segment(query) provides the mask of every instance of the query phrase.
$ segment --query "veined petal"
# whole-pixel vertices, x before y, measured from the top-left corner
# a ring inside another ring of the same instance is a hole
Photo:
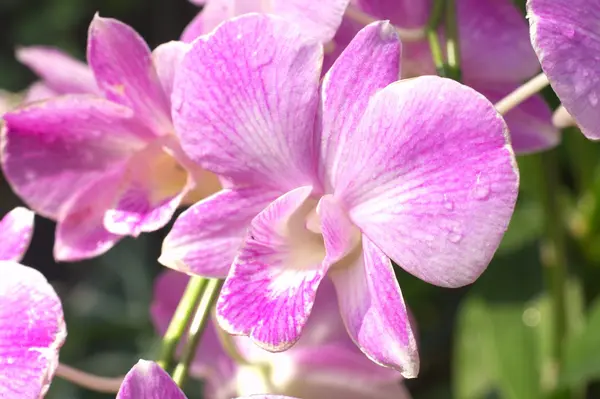
[[[155,362],[144,360],[140,360],[127,374],[123,382],[117,395],[117,399],[186,399],[185,395],[166,372]]]
[[[258,346],[270,351],[279,352],[290,348],[298,339],[311,311],[318,285],[326,273],[328,265],[324,262],[324,249],[318,235],[309,231],[303,223],[310,209],[309,197],[312,191],[312,186],[296,188],[280,197],[254,218],[248,236],[235,261],[222,289],[217,305],[217,319],[226,332],[237,335],[249,335]]]
[[[541,95],[537,95],[531,97],[507,113],[504,118],[510,131],[511,143],[516,154],[527,154],[545,150],[555,147],[560,143],[561,137],[559,130],[552,123],[552,111]],[[492,103],[496,103],[515,89],[517,85],[512,85],[496,87],[480,87],[474,84],[472,87],[487,97]]]
[[[175,74],[185,54],[190,48],[189,44],[179,41],[171,41],[158,46],[152,53],[152,57],[154,65],[165,94],[166,94],[170,105],[170,98],[173,88]]]
[[[102,18],[96,15],[90,26],[88,36],[88,62],[94,73],[98,85],[108,99],[126,106],[134,110],[137,117],[157,135],[172,133],[169,100],[167,95],[164,91],[154,66],[150,49],[142,37],[129,26],[117,20],[109,18]]]
[[[389,258],[372,242],[368,238],[363,236],[362,247],[362,256],[353,263],[343,268],[332,268],[329,274],[335,284],[341,313],[349,333],[352,338],[363,352],[376,363],[399,370],[404,378],[415,378],[419,370],[419,361],[416,342],[404,301]]]
[[[325,43],[332,39],[341,23],[345,11],[350,1],[348,0],[331,0],[323,2],[309,2],[302,0],[272,0],[271,5],[272,9],[268,11],[278,15],[298,25],[305,34],[318,41]]]
[[[327,174],[327,178],[334,184],[337,174],[343,172],[338,170],[339,158],[345,155],[338,149],[343,148],[343,144],[354,132],[367,107],[369,100],[374,93],[400,78],[400,69],[401,44],[394,28],[388,22],[377,22],[369,25],[360,31],[336,61],[324,78],[322,88],[322,141],[323,173]]]
[[[294,25],[274,16],[250,14],[224,23],[211,34],[196,41],[185,57],[176,79],[173,96],[173,117],[184,151],[202,167],[244,185],[270,186],[285,192],[300,186],[314,184],[316,161],[314,129],[318,98],[318,88],[322,55],[322,46],[308,38]]]
[[[0,261],[0,398],[43,398],[49,386],[58,363],[58,353],[66,337],[66,330],[60,300],[51,286],[38,271],[12,262]]]
[[[520,11],[511,1],[501,0],[458,0],[457,5],[457,17],[459,21],[459,32],[461,52],[461,69],[465,80],[485,82],[500,82],[517,83],[534,75],[540,68],[528,36],[528,27]]]
[[[27,250],[33,233],[34,221],[34,212],[22,207],[17,207],[4,216],[0,222],[0,261],[20,261]]]
[[[199,36],[210,32],[214,29],[221,23],[235,16],[235,1],[225,0],[211,0],[204,7],[187,26],[182,34],[181,39],[184,42],[191,43]]]
[[[505,123],[488,100],[474,90],[451,80],[429,76],[394,83],[374,96],[355,134],[344,145],[344,164],[338,168],[345,173],[338,179],[335,194],[346,206],[354,223],[388,256],[407,271],[426,281],[440,286],[455,287],[471,283],[484,271],[500,242],[511,218],[517,196],[519,176]]]
[[[80,189],[90,181],[99,178],[108,169],[126,160],[129,155],[145,146],[145,131],[131,121],[132,114],[130,110],[119,105],[97,97],[82,95],[71,95],[36,103],[8,113],[3,116],[5,123],[2,138],[2,164],[5,175],[14,190],[30,208],[44,216],[56,219],[63,205]]]
[[[45,85],[58,94],[82,93],[87,94],[100,94],[91,70],[86,64],[55,48],[41,46],[19,47],[16,52],[16,58],[28,67],[36,74],[40,77]]]
[[[246,236],[251,220],[273,200],[278,195],[266,190],[258,189],[227,189],[221,191],[189,208],[178,217],[169,233],[163,242],[162,251],[159,262],[167,267],[184,272],[209,277],[224,278],[229,271],[231,265]]]
[[[111,248],[124,236],[111,233],[105,228],[103,223],[106,212],[115,201],[123,174],[123,170],[117,168],[90,182],[85,186],[66,204],[64,213],[58,221],[54,249],[54,256],[57,261],[76,261],[101,255]]]
[[[543,69],[556,93],[567,110],[573,117],[588,139],[596,140],[600,139],[600,117],[598,112],[600,97],[600,79],[598,57],[600,50],[600,27],[597,22],[600,18],[600,3],[596,1],[577,0],[573,1],[559,0],[529,0],[527,3],[531,37],[532,42]]]

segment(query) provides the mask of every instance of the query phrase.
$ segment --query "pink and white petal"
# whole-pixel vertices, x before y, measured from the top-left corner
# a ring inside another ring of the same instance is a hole
[[[328,267],[324,261],[325,254],[317,235],[306,229],[304,221],[311,207],[310,195],[312,191],[312,186],[296,188],[280,197],[254,218],[247,238],[233,264],[217,302],[217,319],[222,328],[230,334],[249,336],[259,346],[272,352],[284,351],[296,343],[310,314],[318,286],[325,274]]]
[[[181,41],[190,43],[200,36],[208,33],[215,29],[221,23],[237,15],[235,8],[235,1],[227,0],[210,0],[186,27],[181,37]]]
[[[34,213],[28,209],[21,207],[17,207],[12,210],[0,220],[0,260],[7,261],[13,261],[17,262],[21,260],[28,248],[33,233],[34,223]]]
[[[233,189],[223,190],[193,205],[179,216],[175,222],[172,229],[163,242],[162,251],[159,262],[167,267],[190,274],[194,274],[216,278],[223,278],[227,276],[231,265],[246,236],[251,220],[272,201],[277,198],[277,194],[261,189],[246,188],[237,190]]]
[[[179,41],[170,41],[170,42],[159,45],[152,53],[153,63],[164,91],[170,103],[170,98],[173,88],[175,74],[182,61],[185,54],[190,48],[189,44]]]
[[[47,84],[42,81],[37,81],[39,82],[35,82],[26,89],[24,95],[22,102],[24,104],[31,103],[31,102],[44,100],[59,96],[60,94],[50,88]]]
[[[332,39],[340,25],[347,7],[350,2],[349,0],[331,0],[324,2],[309,2],[301,0],[272,0],[270,12],[279,15],[288,20],[298,25],[305,34],[320,42],[325,43]]]
[[[513,212],[518,190],[519,176],[506,125],[491,103],[476,91],[449,79],[427,76],[398,82],[388,86],[373,97],[357,131],[344,145],[344,164],[338,168],[345,172],[338,180],[335,194],[345,205],[353,222],[395,262],[410,273],[425,281],[441,286],[456,287],[471,283],[484,271],[501,241]]]
[[[363,236],[362,253],[355,261],[342,268],[332,268],[329,274],[336,288],[341,314],[350,335],[361,350],[372,360],[378,364],[396,369],[406,378],[415,378],[419,370],[419,360],[417,346],[406,307],[389,258],[368,238]]]
[[[145,360],[140,360],[126,375],[117,395],[117,399],[186,399],[186,396],[171,378],[159,365],[154,362]]]
[[[552,111],[541,95],[537,95],[531,97],[507,113],[504,118],[510,131],[511,143],[516,154],[522,155],[550,149],[556,146],[560,143],[561,136],[559,131],[552,123]],[[510,93],[517,86],[510,85],[502,87],[479,87],[479,85],[470,86],[486,96],[491,102],[496,103]]]
[[[104,226],[103,222],[106,211],[115,201],[123,174],[123,169],[116,168],[98,179],[91,181],[76,194],[65,207],[64,215],[58,220],[54,250],[54,258],[58,261],[77,261],[101,255],[114,246],[124,236],[111,233]]]
[[[598,113],[600,97],[600,79],[598,57],[600,50],[600,27],[597,22],[600,17],[600,2],[581,0],[570,1],[562,0],[531,0],[527,2],[532,42],[545,74],[547,75],[554,90],[567,110],[573,117],[586,137],[593,140],[600,140],[600,118]]]
[[[164,91],[155,68],[149,47],[140,35],[131,27],[117,20],[109,18],[103,18],[96,15],[89,28],[87,57],[89,64],[93,71],[99,87],[109,100],[122,104],[134,110],[137,117],[158,135],[164,135],[172,132],[169,101],[168,96]]]
[[[63,344],[67,334],[60,300],[51,286],[37,270],[12,262],[0,261],[0,398],[43,398],[49,386],[58,363],[59,350]]]
[[[14,190],[30,208],[44,216],[56,219],[65,202],[90,181],[98,178],[111,168],[145,145],[145,132],[131,120],[132,114],[129,109],[101,98],[85,95],[71,95],[32,104],[8,113],[3,116],[5,123],[2,138],[2,164],[5,176]]]
[[[16,50],[16,58],[28,67],[41,78],[44,84],[53,91],[59,94],[100,94],[91,70],[85,63],[80,61],[60,50],[52,47],[36,46],[30,47],[21,47]]]
[[[316,163],[314,128],[318,101],[318,88],[322,55],[322,46],[308,38],[294,25],[278,17],[259,14],[249,14],[224,23],[210,35],[196,41],[188,52],[177,75],[173,95],[173,120],[184,150],[190,158],[204,168],[243,185],[258,185],[273,187],[284,193],[301,185],[313,185]]]
[[[322,142],[321,146],[323,171],[326,175],[326,181],[334,185],[338,174],[343,172],[339,170],[339,158],[345,155],[338,151],[354,132],[367,107],[369,100],[374,93],[400,78],[400,66],[401,44],[395,29],[387,22],[377,22],[369,25],[360,31],[336,61],[324,78],[322,88],[321,116],[322,120]]]
[[[461,67],[464,79],[491,82],[500,82],[517,83],[527,79],[537,73],[540,67],[529,39],[527,23],[520,11],[512,2],[504,0],[483,1],[479,0],[457,0],[461,57]]]

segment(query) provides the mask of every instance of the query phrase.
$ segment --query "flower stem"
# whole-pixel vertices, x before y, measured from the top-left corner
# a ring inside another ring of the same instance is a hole
[[[540,74],[531,79],[527,82],[519,87],[495,104],[495,106],[498,112],[503,115],[537,93],[548,85],[549,81],[547,77],[544,73],[540,73]]]
[[[445,21],[446,43],[447,65],[447,69],[448,77],[457,81],[461,81],[461,76],[460,61],[461,63],[459,41],[457,20],[456,13],[456,0],[448,0],[445,9]]]
[[[400,39],[405,42],[414,42],[423,40],[426,36],[426,28],[424,27],[411,29],[401,28],[397,26],[393,26],[397,32]],[[380,20],[364,12],[351,4],[346,7],[345,16],[350,19],[362,25],[367,25],[371,23]]]
[[[434,64],[439,75],[446,78],[448,74],[444,60],[444,56],[442,50],[437,31],[439,25],[441,21],[445,6],[445,0],[435,0],[431,14],[427,23],[426,33],[433,59]]]
[[[124,376],[115,377],[113,378],[97,376],[60,363],[57,367],[55,374],[56,376],[73,383],[81,387],[94,391],[104,393],[111,393],[113,394],[118,392],[122,383]]]
[[[566,235],[563,214],[560,202],[560,166],[556,150],[551,150],[541,155],[541,171],[542,199],[545,216],[545,236],[541,250],[541,260],[545,277],[548,295],[551,299],[553,319],[552,349],[552,367],[553,375],[558,376],[560,372],[564,351],[564,343],[567,330],[566,297],[567,270]]]
[[[250,365],[250,362],[240,353],[233,340],[233,336],[229,334],[218,326],[216,327],[218,338],[224,350],[231,359],[235,361],[239,365]]]
[[[186,288],[162,341],[158,363],[163,369],[167,369],[172,361],[176,348],[188,325],[194,310],[197,306],[200,299],[207,286],[208,280],[201,277],[195,276],[190,278]]]
[[[186,344],[184,348],[183,354],[179,362],[175,368],[172,375],[173,379],[178,386],[182,387],[186,380],[189,368],[195,356],[197,347],[209,317],[211,309],[218,297],[223,281],[218,279],[212,279],[207,282],[206,290],[199,304],[189,330]]]

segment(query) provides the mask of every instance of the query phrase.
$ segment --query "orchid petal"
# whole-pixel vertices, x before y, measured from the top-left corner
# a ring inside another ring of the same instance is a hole
[[[600,45],[600,28],[597,23],[600,17],[600,3],[596,1],[577,0],[573,1],[559,0],[550,1],[538,0],[531,0],[527,2],[532,42],[543,69],[560,100],[587,138],[594,140],[600,140],[600,119],[598,112],[600,97],[600,76],[598,72],[598,56]]]
[[[155,362],[144,360],[140,360],[127,374],[123,382],[117,395],[117,399],[186,399],[185,395],[166,372]]]
[[[126,106],[134,110],[137,117],[158,135],[172,133],[168,96],[164,91],[154,66],[150,50],[142,37],[129,26],[117,20],[108,18],[102,18],[96,15],[90,26],[88,36],[88,62],[94,72],[98,85],[108,99]]]
[[[217,318],[223,330],[236,335],[249,335],[259,347],[274,352],[282,351],[291,347],[298,339],[311,311],[318,285],[326,273],[327,265],[323,262],[324,252],[315,234],[308,231],[302,222],[302,217],[307,211],[307,200],[312,190],[311,186],[297,188],[280,197],[254,218],[247,239],[234,262],[217,301]]]
[[[34,83],[25,90],[24,96],[22,100],[22,104],[30,103],[36,101],[46,100],[60,95],[59,93],[51,89],[44,81],[39,81]]]
[[[22,207],[17,207],[4,216],[0,223],[0,260],[5,261],[13,261],[17,262],[22,259],[29,246],[33,231],[34,223],[34,212]]]
[[[404,301],[389,258],[372,242],[368,238],[363,236],[363,256],[344,268],[333,268],[329,274],[335,284],[342,316],[351,337],[368,357],[379,364],[399,370],[404,378],[415,378],[419,370],[419,361],[416,342]]]
[[[318,101],[318,86],[323,47],[305,37],[295,26],[274,16],[250,14],[224,23],[210,35],[194,42],[192,48],[187,54],[177,75],[173,94],[174,122],[184,150],[190,158],[206,169],[242,184],[268,186],[285,192],[302,185],[313,185],[315,166],[315,145],[313,132]],[[198,68],[201,63],[207,67]]]
[[[86,64],[55,48],[41,46],[19,47],[16,52],[16,58],[28,67],[41,78],[44,84],[57,94],[68,94],[72,93],[89,94],[100,94],[92,72]]]
[[[196,16],[186,27],[181,37],[182,42],[190,43],[194,41],[197,37],[210,32],[223,22],[235,16],[235,6],[233,1],[211,0]]]
[[[171,41],[158,46],[152,53],[153,63],[164,91],[168,98],[170,104],[170,97],[173,89],[175,74],[182,61],[185,54],[190,48],[189,44],[178,41]]]
[[[72,95],[32,104],[4,115],[5,127],[3,131],[2,162],[5,175],[15,192],[34,210],[44,216],[56,219],[65,202],[75,194],[79,188],[100,177],[107,169],[125,161],[128,156],[145,145],[143,135],[132,122],[130,110],[119,105],[96,97],[81,95]]]
[[[277,196],[271,192],[260,189],[242,189],[238,190],[224,190],[194,205],[181,214],[176,220],[172,229],[164,240],[159,262],[168,267],[187,273],[191,273],[209,277],[224,278],[227,274],[233,261],[245,238],[252,219]]]
[[[66,331],[60,299],[40,272],[13,262],[0,261],[0,398],[43,398],[48,388],[58,364],[58,353],[66,338]]]
[[[54,258],[59,261],[76,261],[102,255],[124,236],[111,233],[104,226],[103,221],[106,211],[115,201],[123,174],[123,170],[117,168],[105,174],[101,177],[88,183],[66,204],[64,213],[57,225],[54,249]]]
[[[400,78],[400,69],[401,44],[394,28],[388,22],[377,22],[369,25],[360,31],[336,61],[324,78],[322,89],[322,151],[324,159],[324,170],[334,182],[338,173],[344,173],[338,170],[339,160],[344,154],[339,151],[339,143],[348,140],[347,136],[353,134],[367,107],[369,100],[374,93]]]
[[[428,76],[395,83],[375,94],[355,134],[344,145],[344,164],[338,168],[344,171],[335,188],[335,196],[344,203],[354,223],[387,255],[405,270],[423,280],[441,286],[456,287],[471,283],[485,270],[500,242],[511,218],[517,195],[519,177],[506,126],[490,102],[474,90],[448,79]]]

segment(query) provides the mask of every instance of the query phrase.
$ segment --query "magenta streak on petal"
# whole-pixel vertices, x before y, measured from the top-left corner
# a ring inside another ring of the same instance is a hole
[[[20,261],[28,248],[33,231],[34,223],[34,212],[22,207],[17,207],[8,213],[0,222],[0,260],[5,261]]]

